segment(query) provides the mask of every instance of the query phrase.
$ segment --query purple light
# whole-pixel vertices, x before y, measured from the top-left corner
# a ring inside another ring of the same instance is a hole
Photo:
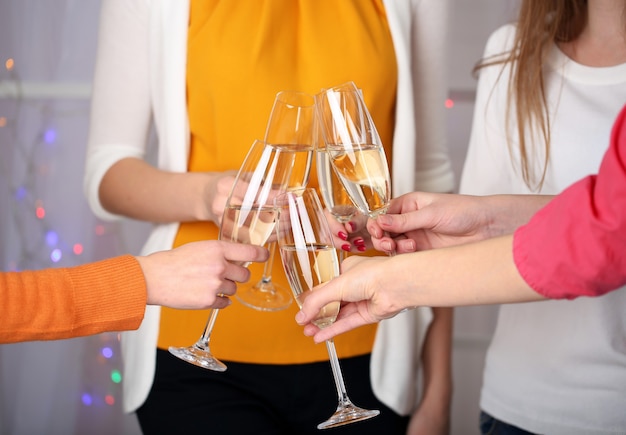
[[[84,393],[81,398],[82,402],[85,406],[91,406],[93,402],[91,395]]]
[[[53,129],[49,129],[47,130],[46,130],[43,137],[45,142],[48,144],[51,144],[55,142],[56,140],[57,134],[55,130]]]
[[[27,194],[27,189],[23,187],[20,187],[16,189],[15,194],[15,199],[17,200],[21,200],[25,198]]]
[[[49,246],[55,246],[58,242],[58,234],[54,231],[48,231],[46,234],[46,242],[48,245]]]
[[[101,352],[104,357],[108,359],[112,357],[113,355],[113,350],[109,347],[105,347],[103,348],[102,348]]]
[[[51,261],[55,263],[61,260],[62,256],[62,253],[60,249],[55,249],[51,252],[50,257]]]

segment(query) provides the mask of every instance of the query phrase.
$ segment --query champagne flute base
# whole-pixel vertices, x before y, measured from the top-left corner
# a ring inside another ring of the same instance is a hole
[[[169,352],[180,359],[202,368],[220,372],[224,372],[227,368],[227,366],[212,355],[209,349],[202,346],[197,343],[188,347],[169,347]]]
[[[242,290],[238,290],[235,297],[243,304],[248,307],[261,311],[268,311],[270,312],[283,310],[287,308],[291,305],[293,298],[290,291],[286,291],[281,287],[276,285],[270,280],[263,279],[254,286]]]
[[[316,427],[319,429],[327,429],[361,421],[374,417],[380,414],[380,410],[369,410],[363,409],[355,405],[348,401],[347,403],[342,403],[330,418]]]

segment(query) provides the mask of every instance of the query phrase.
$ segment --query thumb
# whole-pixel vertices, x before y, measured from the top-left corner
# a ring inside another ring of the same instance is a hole
[[[417,212],[406,212],[408,213],[396,214],[384,214],[379,216],[376,220],[379,226],[385,231],[398,234],[406,232],[415,229],[415,221],[417,221]]]
[[[303,301],[300,311],[296,315],[295,321],[299,324],[304,325],[313,321],[318,315],[324,306],[331,302],[337,301],[341,301],[341,296],[337,289],[341,286],[336,285],[342,276],[340,276],[326,283],[316,287],[312,290],[304,293],[306,296]]]

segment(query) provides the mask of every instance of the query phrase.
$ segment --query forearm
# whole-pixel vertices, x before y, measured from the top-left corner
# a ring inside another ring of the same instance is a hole
[[[144,277],[138,262],[131,256],[127,255],[69,268],[53,268],[35,271],[0,273],[0,293],[4,302],[0,305],[0,343],[40,340],[62,339],[112,331],[136,329],[142,321],[146,303],[146,287]]]
[[[134,219],[159,223],[209,220],[213,218],[203,200],[206,187],[215,175],[211,173],[179,173],[167,172],[156,168],[142,160],[134,158],[126,158],[113,165],[104,176],[100,185],[99,194],[104,208],[109,212],[126,216]]]
[[[342,274],[308,296],[296,318],[297,323],[305,325],[305,335],[315,335],[315,341],[319,342],[359,326],[392,317],[404,309],[422,306],[447,307],[537,301],[546,299],[528,285],[521,276],[513,259],[513,234],[490,239],[443,248],[408,253],[386,258],[377,257],[367,259],[356,256],[347,258],[342,264]],[[345,301],[334,324],[321,330],[306,324],[314,318],[322,307],[333,301]]]
[[[389,259],[384,276],[396,276],[395,282],[400,283],[400,287],[396,289],[394,300],[403,307],[425,306],[444,307],[532,301],[545,299],[527,284],[520,275],[513,260],[512,245],[513,235],[508,235],[476,243],[472,243],[451,247],[401,255]]]
[[[520,226],[526,224],[535,213],[542,208],[555,197],[551,195],[510,195],[493,195],[480,197],[483,202],[481,206],[486,212],[485,233],[487,237],[497,237],[513,233]]]
[[[453,308],[433,308],[434,317],[427,333],[423,348],[422,359],[422,364],[424,376],[424,391],[422,401],[429,401],[434,408],[445,414],[449,414],[449,409],[452,391],[452,372],[451,365],[452,341]]]

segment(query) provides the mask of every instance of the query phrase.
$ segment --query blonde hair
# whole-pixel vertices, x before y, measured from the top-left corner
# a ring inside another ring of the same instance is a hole
[[[550,148],[550,126],[546,99],[544,77],[544,63],[553,43],[574,41],[581,33],[587,22],[587,0],[522,0],[517,23],[517,30],[512,50],[489,59],[483,59],[474,68],[473,73],[484,67],[500,64],[511,64],[506,115],[508,121],[512,115],[517,122],[516,136],[519,142],[520,161],[523,180],[530,189],[540,189],[545,179]],[[539,138],[543,141],[545,156],[540,176],[538,180],[531,166],[529,151],[530,146],[527,142],[525,132],[530,132],[530,137]]]

